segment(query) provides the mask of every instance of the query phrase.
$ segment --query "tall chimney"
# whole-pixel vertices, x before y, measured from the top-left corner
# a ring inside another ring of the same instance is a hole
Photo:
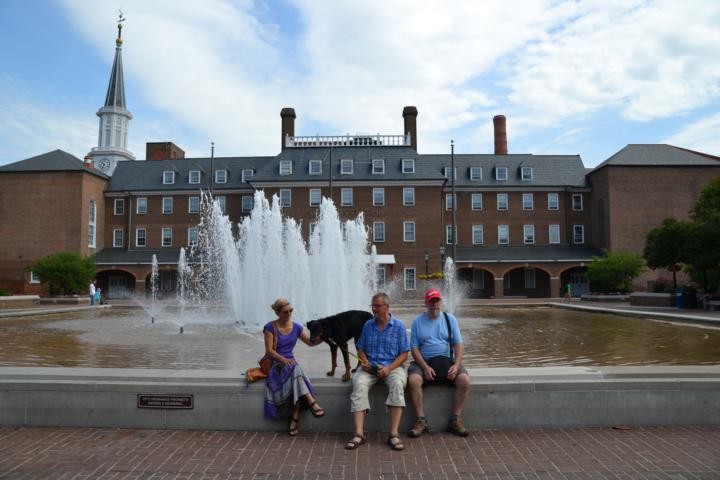
[[[281,118],[281,150],[285,150],[286,146],[285,140],[287,136],[294,137],[294,125],[296,116],[294,108],[286,107],[281,110],[280,114]]]
[[[508,153],[507,141],[506,122],[506,117],[503,115],[497,115],[493,117],[494,131],[494,146],[496,155],[507,155]]]
[[[410,134],[411,142],[411,148],[417,151],[417,121],[418,111],[415,106],[405,106],[402,115],[404,119],[404,130],[403,134]]]

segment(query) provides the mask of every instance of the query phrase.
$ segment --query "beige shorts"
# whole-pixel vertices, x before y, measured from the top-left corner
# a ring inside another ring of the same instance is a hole
[[[392,371],[385,380],[381,380],[375,375],[369,373],[360,368],[355,373],[352,378],[353,388],[351,396],[351,412],[370,410],[369,395],[370,389],[379,381],[384,381],[388,388],[388,395],[385,404],[388,406],[394,406],[405,407],[405,397],[404,392],[407,382],[407,373],[404,367],[400,366]]]

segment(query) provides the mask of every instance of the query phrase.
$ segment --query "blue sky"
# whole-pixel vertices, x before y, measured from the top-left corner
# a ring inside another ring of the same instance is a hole
[[[142,160],[147,141],[173,141],[191,156],[207,156],[214,141],[217,156],[272,155],[279,151],[281,108],[296,108],[296,135],[363,133],[402,134],[402,108],[408,104],[418,107],[418,141],[420,153],[447,153],[452,138],[458,153],[493,153],[492,116],[507,115],[509,153],[579,154],[590,168],[630,143],[667,143],[720,156],[720,2],[713,0],[664,1],[614,0],[580,1],[518,0],[512,2],[376,0],[353,1],[149,0],[98,1],[94,0],[1,0],[0,5],[0,164],[10,163],[59,148],[81,158],[97,143],[98,121],[95,113],[103,103],[114,53],[118,8],[125,13],[123,56],[127,102],[134,117],[130,124],[129,148]]]

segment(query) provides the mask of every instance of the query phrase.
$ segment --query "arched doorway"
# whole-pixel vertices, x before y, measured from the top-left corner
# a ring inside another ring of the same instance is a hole
[[[567,289],[568,285],[570,285],[571,293],[573,297],[579,297],[590,292],[587,274],[587,267],[579,267],[573,267],[561,273],[561,290],[563,295]]]
[[[178,273],[176,270],[164,269],[158,272],[157,290],[156,291],[157,298],[161,298],[176,294],[178,282]],[[145,279],[145,285],[146,295],[151,295],[152,291],[152,283],[151,278],[152,274],[150,272]]]
[[[467,291],[468,298],[492,298],[495,296],[494,281],[494,277],[492,273],[486,270],[478,268],[463,268],[458,270],[458,279],[466,285],[468,286]]]
[[[545,271],[538,268],[522,266],[508,271],[503,275],[503,297],[544,298],[551,297],[550,284],[550,275]]]
[[[120,270],[106,270],[96,273],[97,285],[102,291],[102,295],[108,299],[126,299],[131,297],[135,290],[135,276],[128,272]]]

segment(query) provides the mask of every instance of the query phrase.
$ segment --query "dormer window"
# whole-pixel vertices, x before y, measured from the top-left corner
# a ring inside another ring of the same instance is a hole
[[[348,175],[353,174],[353,159],[341,159],[340,164],[341,171],[339,172],[342,174]]]
[[[533,167],[524,166],[522,167],[521,168],[521,179],[524,181],[528,181],[533,180]]]
[[[308,173],[311,175],[320,175],[322,172],[322,161],[320,160],[310,160],[309,163],[308,169]]]
[[[227,179],[227,170],[216,170],[215,173],[215,183],[223,184],[226,183]]]
[[[451,167],[444,167],[444,177],[448,179],[450,179],[451,171],[454,173],[454,178],[456,181],[457,177],[457,168],[452,169]]]
[[[292,173],[292,161],[288,160],[283,160],[279,162],[279,175],[284,176],[291,175]]]
[[[201,172],[198,170],[192,170],[190,171],[189,172],[189,183],[192,184],[199,184],[200,182],[201,176]]]
[[[163,171],[163,184],[174,184],[175,178],[175,172],[173,171]]]
[[[384,175],[385,173],[385,160],[383,159],[373,159],[372,162],[372,174],[377,174]]]
[[[415,160],[413,159],[403,159],[402,162],[402,173],[405,174],[414,174],[415,172]]]
[[[482,167],[470,167],[470,180],[475,181],[483,180],[482,179]]]
[[[495,170],[495,179],[499,181],[506,181],[508,178],[508,172],[507,167],[496,167]]]
[[[241,174],[242,182],[245,183],[251,179],[252,178],[254,174],[254,170],[252,169],[243,169]]]

